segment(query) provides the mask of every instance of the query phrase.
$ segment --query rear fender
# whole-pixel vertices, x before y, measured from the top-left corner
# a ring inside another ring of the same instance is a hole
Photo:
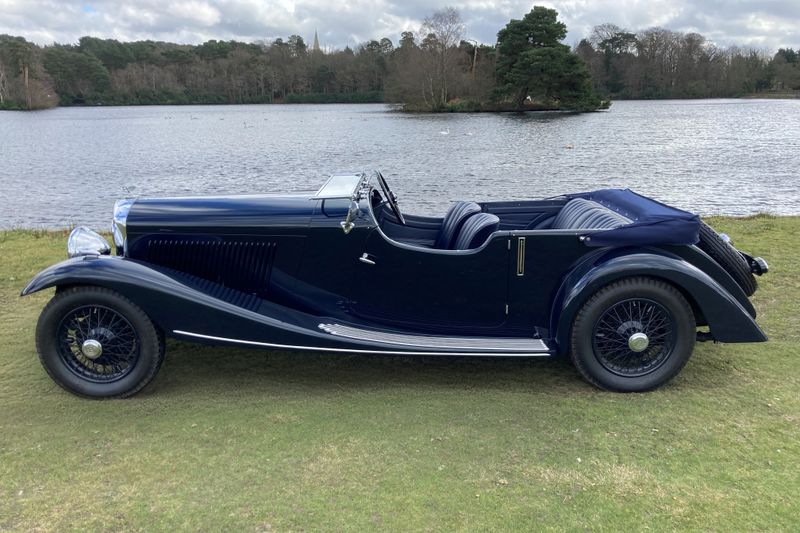
[[[570,341],[571,325],[580,307],[600,288],[622,278],[643,276],[665,280],[680,289],[686,295],[693,300],[704,316],[714,339],[721,342],[764,342],[767,337],[753,319],[754,311],[751,306],[746,307],[733,295],[707,274],[690,263],[678,257],[655,250],[643,249],[637,252],[614,256],[595,255],[588,261],[574,268],[566,277],[554,302],[551,325],[560,353],[567,353]]]

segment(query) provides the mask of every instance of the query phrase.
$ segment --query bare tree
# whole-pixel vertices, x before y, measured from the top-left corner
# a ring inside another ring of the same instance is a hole
[[[610,23],[604,23],[599,25],[594,26],[589,37],[589,41],[595,49],[601,48],[601,44],[619,34],[626,31],[614,24]]]
[[[7,78],[5,72],[5,67],[1,59],[0,62],[0,107],[4,104],[8,92],[7,83]]]
[[[459,12],[454,7],[446,7],[424,20],[420,34],[427,36],[423,42],[425,50],[432,60],[435,71],[428,74],[428,89],[432,97],[434,105],[438,107],[447,103],[449,94],[448,90],[454,78],[459,53],[458,46],[463,36],[465,28]]]

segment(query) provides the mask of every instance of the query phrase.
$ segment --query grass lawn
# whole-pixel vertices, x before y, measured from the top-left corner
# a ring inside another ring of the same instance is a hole
[[[711,219],[710,223],[733,237],[737,245],[767,258],[773,271],[762,279],[754,301],[770,343],[746,345],[699,344],[691,361],[674,382],[654,393],[625,395],[601,392],[584,383],[568,363],[557,360],[446,360],[258,352],[169,342],[166,362],[154,383],[135,399],[93,402],[72,396],[54,384],[39,365],[34,348],[35,320],[53,291],[19,299],[19,291],[37,271],[65,256],[65,233],[0,232],[0,531],[321,530],[632,530],[799,530],[800,518],[800,218],[757,217],[750,219]]]

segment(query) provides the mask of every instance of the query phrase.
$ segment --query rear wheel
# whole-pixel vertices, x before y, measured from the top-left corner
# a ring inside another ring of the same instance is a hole
[[[640,392],[654,389],[666,383],[679,373],[693,352],[696,333],[695,321],[690,305],[679,291],[665,282],[649,278],[628,278],[610,284],[596,292],[581,308],[573,323],[571,339],[571,358],[576,368],[587,381],[603,389],[622,392]]]
[[[94,398],[124,398],[137,393],[154,378],[164,358],[164,337],[140,308],[121,295],[108,289],[97,287],[75,287],[57,293],[41,313],[36,329],[36,343],[41,363],[52,379],[63,388],[77,395]]]

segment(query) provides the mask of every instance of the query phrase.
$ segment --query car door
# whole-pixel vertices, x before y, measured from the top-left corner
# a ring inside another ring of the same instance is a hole
[[[481,330],[497,329],[505,322],[507,314],[507,284],[509,264],[509,241],[507,236],[496,236],[481,248],[473,250],[457,251],[437,250],[407,245],[389,240],[377,227],[367,236],[356,270],[355,285],[352,291],[350,304],[352,312],[360,318],[404,328],[433,332],[457,334],[479,334]]]

